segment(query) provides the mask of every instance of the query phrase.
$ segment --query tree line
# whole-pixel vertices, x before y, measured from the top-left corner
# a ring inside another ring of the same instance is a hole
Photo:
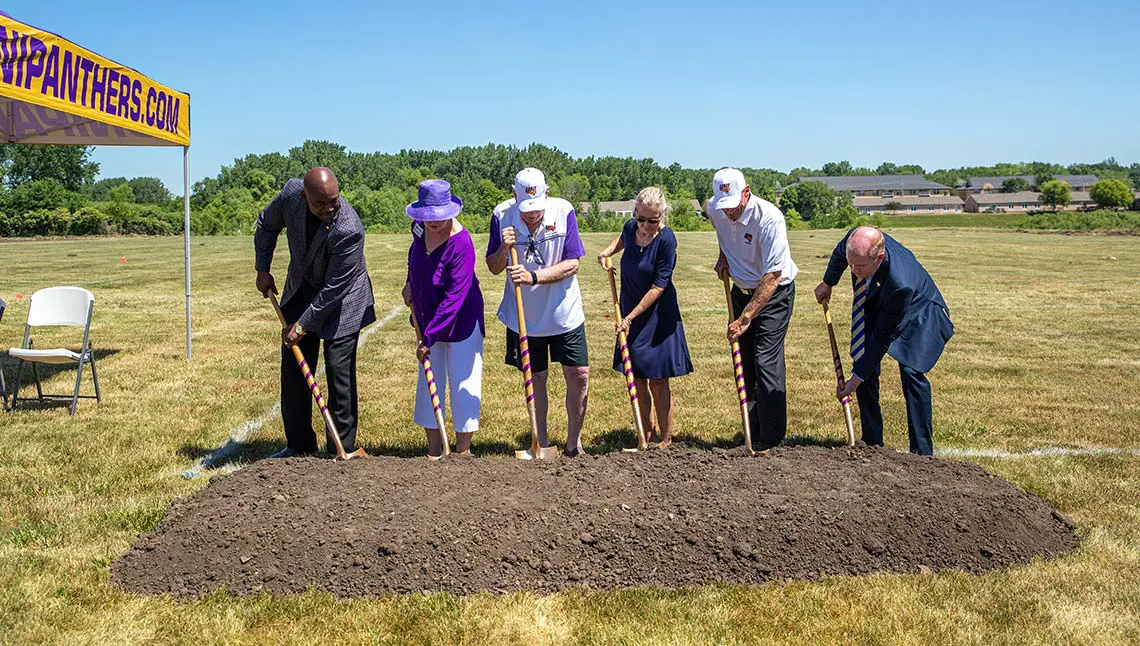
[[[316,166],[328,166],[339,176],[343,196],[353,205],[370,231],[401,231],[408,228],[403,206],[415,199],[417,182],[430,177],[446,178],[465,205],[461,221],[474,232],[486,231],[493,206],[509,197],[514,174],[529,165],[544,170],[553,195],[588,206],[578,214],[582,230],[617,230],[623,221],[599,209],[600,202],[632,199],[645,185],[663,186],[673,206],[670,225],[679,230],[708,228],[707,222],[688,205],[694,199],[703,204],[711,195],[712,168],[687,169],[676,163],[664,167],[650,158],[593,157],[576,158],[543,143],[520,147],[493,144],[459,147],[449,151],[402,150],[397,153],[353,152],[334,142],[309,140],[287,151],[245,155],[193,185],[191,197],[191,231],[197,234],[239,234],[251,232],[258,213],[287,181]],[[1,145],[0,150],[0,236],[129,233],[170,234],[182,231],[182,203],[155,177],[95,179],[99,170],[87,147]],[[755,194],[773,202],[782,190],[781,204],[792,228],[829,228],[849,226],[862,221],[850,198],[809,179],[816,176],[917,174],[952,187],[974,175],[1026,175],[1043,178],[1061,174],[1092,174],[1119,182],[1124,188],[1115,185],[1098,192],[1118,196],[1140,185],[1140,162],[1126,167],[1110,159],[1095,164],[1005,163],[988,166],[927,171],[918,165],[886,162],[873,169],[853,166],[848,162],[829,162],[818,169],[797,168],[787,172],[764,168],[742,168]]]

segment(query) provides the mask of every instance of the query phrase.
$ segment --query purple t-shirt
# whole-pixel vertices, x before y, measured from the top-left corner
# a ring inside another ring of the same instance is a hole
[[[485,337],[484,304],[478,280],[475,274],[475,253],[472,239],[466,229],[450,237],[430,254],[427,254],[422,225],[413,225],[413,240],[409,250],[407,279],[411,287],[412,307],[422,328],[424,345],[430,347],[437,342],[458,342],[467,339],[476,326]]]

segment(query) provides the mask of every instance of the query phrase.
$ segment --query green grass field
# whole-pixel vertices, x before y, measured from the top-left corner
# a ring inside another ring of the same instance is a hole
[[[13,298],[53,284],[83,285],[97,295],[93,339],[99,355],[104,402],[82,401],[74,419],[63,409],[16,411],[0,418],[0,643],[272,643],[661,644],[850,643],[1124,644],[1140,642],[1140,456],[1134,454],[976,459],[982,466],[1055,504],[1078,524],[1085,541],[1077,554],[992,574],[885,575],[746,587],[714,586],[682,591],[578,591],[546,597],[484,594],[464,598],[435,594],[339,602],[316,592],[297,597],[235,599],[221,593],[191,604],[131,596],[109,585],[109,565],[142,532],[155,528],[174,499],[194,493],[218,472],[187,480],[181,474],[243,423],[264,416],[277,399],[279,338],[273,311],[254,290],[251,238],[194,238],[194,361],[184,361],[182,239],[103,239],[0,242],[0,295],[11,304],[0,329],[0,348],[19,344],[27,301]],[[935,388],[935,448],[993,449],[1021,452],[1047,447],[1140,449],[1140,282],[1135,238],[1057,236],[960,230],[897,231],[935,276],[949,303],[958,332],[931,378]],[[712,233],[681,233],[676,280],[697,373],[674,381],[679,434],[709,439],[732,439],[739,425],[726,342],[723,291],[711,271],[717,247]],[[793,232],[792,251],[802,271],[787,351],[791,435],[799,439],[841,439],[843,431],[821,311],[810,296],[839,232]],[[417,454],[424,436],[410,421],[416,370],[411,332],[402,314],[371,335],[359,353],[361,439],[371,453]],[[594,371],[584,441],[598,450],[630,436],[625,383],[609,367],[612,348],[608,284],[592,257],[608,237],[592,233],[581,273]],[[503,331],[494,316],[503,286],[480,266],[488,323],[483,425],[475,451],[502,460],[528,429],[518,374],[502,365]],[[380,318],[399,306],[407,237],[369,236],[367,252]],[[905,413],[893,363],[887,360],[884,387],[887,445],[906,450]],[[280,419],[271,417],[237,457],[239,464],[263,457],[283,445]],[[552,405],[551,434],[561,445],[565,415]],[[49,377],[50,391],[68,391],[74,372]],[[837,289],[840,334],[850,293]],[[47,334],[36,343],[43,348],[59,338]],[[561,401],[562,387],[554,380],[553,401]]]

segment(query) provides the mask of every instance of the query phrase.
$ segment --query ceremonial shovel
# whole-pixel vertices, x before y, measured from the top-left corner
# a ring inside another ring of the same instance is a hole
[[[327,434],[333,439],[336,449],[336,455],[334,460],[339,461],[347,460],[357,457],[367,457],[367,453],[361,447],[350,453],[346,453],[336,428],[335,423],[326,405],[312,373],[307,365],[302,351],[297,345],[293,345],[292,350],[302,372],[322,414],[327,427]],[[270,293],[269,297],[283,328],[288,324],[275,295]]]
[[[737,341],[731,341],[732,360],[734,365],[735,379],[739,398],[743,429],[747,449],[750,456],[755,454],[752,444],[748,406],[747,393],[743,373],[741,351]],[[722,278],[724,286],[728,308],[729,322],[735,320],[729,279],[727,275]]]
[[[841,389],[845,387],[845,379],[832,321],[827,301],[821,303],[829,336],[838,388]],[[850,405],[851,401],[850,397],[844,397],[841,403],[845,418],[848,441],[847,446],[854,446],[855,440],[852,413]]]
[[[445,425],[444,414],[440,401],[432,367],[429,357],[425,357],[421,363],[424,373],[427,386],[437,423],[440,430],[442,445],[442,453],[440,457],[450,456],[449,441]],[[411,316],[418,343],[422,342],[422,333],[413,308]]]
[[[520,460],[541,459],[552,459],[558,456],[558,449],[552,446],[544,448],[539,446],[537,416],[534,399],[533,379],[531,369],[529,346],[526,328],[525,316],[520,285],[516,283],[514,287],[519,331],[520,360],[523,370],[525,391],[531,429],[532,442],[530,450],[515,450],[515,457]],[[518,261],[516,248],[513,244],[510,249],[510,261],[512,265],[517,265]]]
[[[627,341],[626,332],[619,332],[618,339],[625,376],[638,439],[638,449],[623,449],[623,451],[630,452],[647,449],[648,445],[638,404],[638,398]],[[605,265],[609,278],[616,322],[618,323],[622,320],[615,277],[616,269],[608,256],[605,260]]]

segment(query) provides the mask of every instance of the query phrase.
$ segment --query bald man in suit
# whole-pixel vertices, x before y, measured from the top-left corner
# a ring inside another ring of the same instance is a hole
[[[340,196],[337,179],[331,170],[320,166],[307,172],[303,180],[291,179],[258,217],[254,238],[257,290],[267,297],[278,292],[270,268],[280,230],[285,229],[289,251],[286,285],[280,303],[288,324],[282,331],[281,376],[281,407],[287,446],[271,457],[289,457],[314,453],[318,448],[312,424],[310,390],[295,361],[291,346],[299,346],[309,367],[315,367],[323,338],[327,382],[327,403],[346,453],[356,449],[358,407],[356,372],[358,331],[376,320],[372,288],[364,257],[364,226],[354,209]]]
[[[823,280],[814,291],[820,303],[829,301],[833,285],[837,284],[846,268],[851,267],[854,296],[853,302],[851,354],[853,363],[851,376],[836,395],[841,399],[855,394],[859,403],[862,440],[868,445],[883,445],[883,424],[879,394],[880,363],[886,354],[898,361],[907,410],[910,452],[925,455],[933,454],[931,385],[926,375],[934,366],[954,332],[947,305],[930,275],[910,250],[875,227],[858,227],[849,231],[833,251]]]

